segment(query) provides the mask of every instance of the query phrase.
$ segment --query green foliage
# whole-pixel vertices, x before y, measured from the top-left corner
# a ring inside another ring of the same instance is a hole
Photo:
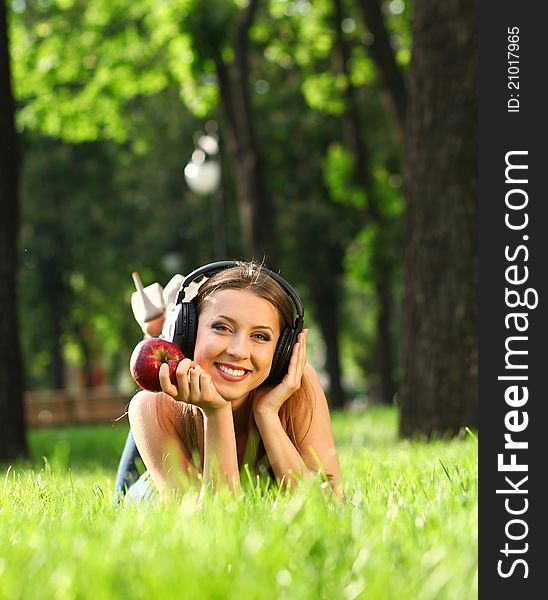
[[[333,199],[339,202],[348,204],[357,208],[365,208],[366,204],[366,193],[363,188],[352,184],[356,167],[356,159],[339,144],[330,144],[325,162],[324,173],[327,185]]]
[[[323,73],[310,75],[303,83],[303,93],[307,101],[312,108],[335,115],[340,115],[345,111],[346,105],[342,96],[348,85],[345,77],[341,75],[337,75],[327,72]]]
[[[128,136],[124,113],[128,101],[137,95],[153,95],[167,86],[168,74],[155,60],[156,47],[150,45],[142,29],[143,21],[149,9],[145,0],[128,5],[125,1],[111,2],[100,0],[91,3],[77,1],[41,4],[37,8],[29,7],[13,21],[12,51],[16,97],[25,105],[17,117],[20,128],[38,130],[47,135],[75,142],[94,140],[101,137],[122,141]]]
[[[375,81],[376,75],[375,67],[372,61],[368,55],[365,47],[361,46],[357,46],[352,49],[351,56],[349,60],[348,68],[350,73],[350,82],[354,87],[358,87],[370,84]]]
[[[266,57],[286,68],[298,63],[302,69],[313,65],[315,61],[328,58],[331,50],[334,36],[332,28],[326,25],[332,11],[331,3],[324,0],[312,2],[301,2],[293,0],[284,1],[272,0],[268,3],[269,14],[275,23],[279,36],[270,40],[269,48]]]
[[[14,15],[12,30],[12,53],[16,96],[24,105],[18,115],[19,128],[39,131],[47,136],[60,137],[71,142],[83,142],[104,138],[122,142],[128,138],[128,105],[134,98],[158,94],[174,82],[179,86],[181,99],[194,114],[204,117],[214,108],[218,100],[218,92],[215,80],[215,60],[230,60],[230,41],[239,7],[236,2],[187,0],[175,3],[157,3],[150,0],[118,1],[97,0],[93,2],[75,0],[53,3],[42,3]]]
[[[232,1],[214,0],[203,2],[196,0],[188,0],[184,2],[154,3],[146,20],[146,25],[151,39],[158,48],[158,52],[164,54],[169,72],[180,88],[180,98],[184,103],[196,116],[204,117],[214,109],[218,101],[218,89],[216,83],[216,62],[232,60],[232,37],[234,33],[235,22],[240,10],[238,4]]]
[[[388,10],[383,11],[388,29],[391,33],[391,42],[396,52],[396,59],[399,65],[403,68],[408,67],[411,59],[411,49],[412,43],[410,26],[408,25],[412,22],[413,14],[413,0],[401,0],[403,1],[391,2],[386,3]]]
[[[196,512],[196,495],[190,492],[181,502],[143,506],[114,507],[112,493],[114,469],[105,463],[101,469],[91,458],[114,430],[95,428],[96,444],[93,449],[91,430],[34,432],[34,450],[47,451],[46,439],[64,438],[65,451],[52,444],[45,467],[31,470],[20,464],[6,472],[0,487],[0,555],[2,594],[7,598],[137,598],[217,598],[221,597],[318,599],[353,598],[417,600],[458,600],[477,596],[477,443],[472,437],[426,444],[396,441],[397,414],[392,410],[333,415],[334,431],[345,481],[346,503],[334,504],[320,492],[317,483],[287,495],[274,486],[261,485],[252,480],[243,483],[245,494],[235,498],[225,494],[206,497],[202,510]],[[72,469],[63,466],[63,455]]]

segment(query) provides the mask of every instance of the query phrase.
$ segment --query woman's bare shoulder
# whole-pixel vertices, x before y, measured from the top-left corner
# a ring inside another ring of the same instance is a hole
[[[303,373],[303,377],[306,383],[311,387],[311,391],[316,395],[317,394],[324,395],[324,390],[317,371],[310,363],[306,363]]]

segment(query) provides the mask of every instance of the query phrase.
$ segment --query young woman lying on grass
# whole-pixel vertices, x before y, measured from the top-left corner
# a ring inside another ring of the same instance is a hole
[[[319,483],[327,479],[335,498],[342,497],[341,474],[334,443],[327,400],[316,371],[306,360],[307,329],[301,330],[294,317],[295,292],[282,278],[254,263],[217,263],[230,265],[215,271],[200,285],[195,297],[189,301],[197,322],[182,347],[186,357],[177,367],[177,387],[170,382],[168,366],[164,364],[160,370],[161,392],[139,391],[129,405],[129,420],[136,445],[150,477],[163,499],[197,481],[204,489],[226,487],[236,492],[240,485],[240,470],[245,464],[258,473],[267,472],[291,488],[299,481],[317,477]],[[143,486],[134,485],[127,494],[135,500]]]

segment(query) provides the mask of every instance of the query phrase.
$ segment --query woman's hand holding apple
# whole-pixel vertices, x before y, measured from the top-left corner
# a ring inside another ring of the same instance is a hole
[[[160,383],[163,391],[171,396],[176,400],[192,404],[200,408],[206,415],[212,411],[224,408],[230,408],[230,403],[219,394],[214,386],[210,375],[203,370],[200,366],[195,364],[192,360],[185,358],[179,364],[176,371],[177,385],[174,385],[170,379],[168,368],[163,366],[160,368],[159,377]]]
[[[159,379],[159,371],[161,366],[165,364],[172,383],[176,384],[176,378],[175,373],[179,362],[184,359],[184,355],[180,349],[175,345],[167,340],[160,338],[146,338],[138,343],[134,349],[130,358],[130,373],[135,382],[142,388],[146,390],[156,392],[161,390]]]

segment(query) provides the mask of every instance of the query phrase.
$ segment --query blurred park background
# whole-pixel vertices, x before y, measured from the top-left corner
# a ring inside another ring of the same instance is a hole
[[[475,2],[468,0],[198,0],[7,0],[0,7],[0,252],[0,462],[27,454],[26,427],[53,422],[52,400],[62,400],[67,422],[92,422],[121,416],[135,388],[128,371],[129,355],[143,335],[131,312],[132,271],[138,271],[144,284],[166,284],[174,273],[184,273],[218,258],[263,260],[292,283],[303,298],[310,335],[309,357],[322,375],[332,409],[360,409],[372,405],[397,405],[400,436],[455,434],[477,426],[477,291],[476,102],[477,44]]]

